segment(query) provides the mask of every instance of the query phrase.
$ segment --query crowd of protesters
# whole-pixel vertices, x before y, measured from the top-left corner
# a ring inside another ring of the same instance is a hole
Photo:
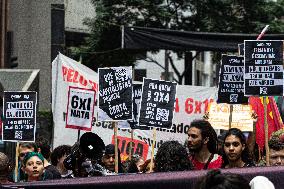
[[[1,184],[12,183],[17,176],[19,182],[43,181],[41,180],[72,178],[105,175],[142,173],[199,170],[207,170],[211,169],[205,177],[201,179],[195,188],[215,188],[211,186],[221,185],[225,188],[238,188],[233,185],[242,185],[242,188],[252,188],[263,182],[273,186],[273,185],[267,178],[261,177],[257,177],[250,182],[238,175],[230,174],[222,174],[219,169],[236,168],[259,166],[259,157],[253,155],[254,152],[248,149],[247,137],[238,128],[232,128],[222,133],[218,136],[208,121],[204,120],[196,120],[191,123],[188,132],[187,146],[181,144],[177,141],[166,141],[159,147],[153,162],[149,159],[143,159],[139,154],[134,154],[125,161],[121,162],[119,150],[118,151],[118,173],[115,173],[115,146],[111,144],[106,145],[101,158],[95,161],[91,160],[86,160],[75,163],[76,167],[72,168],[66,167],[64,162],[69,155],[74,153],[74,147],[67,145],[58,146],[52,152],[50,146],[47,140],[41,137],[37,138],[35,143],[20,143],[18,150],[19,157],[18,166],[18,171],[13,170],[8,158],[4,153],[0,153],[0,180]],[[269,143],[270,150],[269,159],[270,166],[284,165],[284,128],[272,133]],[[97,173],[105,169],[104,175]],[[95,173],[94,169],[101,170]],[[93,168],[98,166],[100,169]]]

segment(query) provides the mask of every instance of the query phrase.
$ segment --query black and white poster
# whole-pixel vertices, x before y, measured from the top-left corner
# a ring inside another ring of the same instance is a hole
[[[132,130],[133,129],[148,130],[149,128],[150,127],[144,126],[139,126],[138,121],[138,116],[140,109],[141,100],[142,94],[142,84],[133,84],[133,92],[132,96],[133,100],[133,120],[128,121],[129,124]]]
[[[90,89],[86,89],[74,87],[70,86],[69,89],[68,96],[66,124],[66,128],[69,128],[82,130],[91,131],[92,123],[94,115],[94,110],[96,93],[94,90]]]
[[[2,131],[2,141],[25,142],[35,142],[36,122],[37,98],[37,92],[12,92],[4,92],[4,102],[3,111],[4,117]]]
[[[248,102],[248,98],[244,96],[244,57],[242,57],[231,55],[222,55],[221,66],[219,75],[218,96],[217,103],[239,104],[247,104]]]
[[[111,68],[98,68],[99,80],[99,102],[98,117],[98,121],[111,121],[115,120],[117,121],[128,120],[132,119],[132,111],[133,107],[132,102],[132,67],[113,67]]]
[[[148,126],[166,128],[170,128],[172,124],[173,114],[175,101],[176,89],[176,83],[165,81],[155,80],[144,78],[143,83],[142,98],[140,111],[139,118],[139,126],[143,125]]]
[[[283,96],[283,41],[269,40],[245,40],[245,73],[244,77],[245,81],[245,96]]]

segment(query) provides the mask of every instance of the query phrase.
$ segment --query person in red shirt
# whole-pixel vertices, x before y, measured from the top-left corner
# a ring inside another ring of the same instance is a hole
[[[205,120],[194,120],[190,125],[188,132],[188,148],[190,153],[189,158],[191,161],[195,169],[200,170],[205,169],[203,170],[210,169],[221,168],[223,161],[221,156],[217,154],[217,135],[215,131],[209,122]]]

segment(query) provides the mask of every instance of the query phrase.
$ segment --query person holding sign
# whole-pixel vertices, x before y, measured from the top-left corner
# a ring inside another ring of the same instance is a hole
[[[202,170],[219,168],[221,167],[223,161],[221,156],[217,154],[217,135],[215,131],[209,122],[204,120],[194,120],[190,125],[188,132],[188,147],[190,154],[189,158],[192,162],[193,166],[198,170]]]
[[[224,145],[223,150],[224,148],[224,152],[223,161],[224,159],[223,167],[226,168],[235,168],[250,167],[255,166],[253,162],[250,157],[248,149],[246,144],[246,140],[244,135],[241,130],[240,130],[236,128],[232,128],[226,133],[224,141]]]

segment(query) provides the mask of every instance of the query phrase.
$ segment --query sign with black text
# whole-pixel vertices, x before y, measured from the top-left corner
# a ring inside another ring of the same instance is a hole
[[[162,81],[143,78],[143,86],[141,106],[140,110],[139,119],[139,126],[143,125],[147,126],[167,128],[171,127],[172,123],[176,91],[176,83],[166,81]]]
[[[25,142],[34,142],[35,140],[36,125],[37,93],[35,92],[4,92],[4,102],[3,111],[4,117],[2,131],[2,141]]]
[[[111,68],[98,68],[99,80],[99,104],[98,117],[98,121],[111,121],[115,120],[117,121],[128,120],[132,119],[132,111],[133,107],[132,102],[132,67],[113,67]]]
[[[138,116],[140,109],[141,100],[142,94],[142,84],[133,84],[133,92],[132,96],[133,100],[133,120],[128,121],[129,124],[132,130],[133,129],[148,130],[149,128],[150,127],[143,126],[139,126],[138,121]]]
[[[74,87],[70,86],[69,89],[68,96],[66,124],[66,128],[69,128],[83,130],[91,131],[92,123],[94,115],[94,109],[96,93],[94,90],[90,89],[86,89]]]
[[[283,41],[269,40],[245,40],[245,73],[244,77],[245,83],[245,92],[244,92],[246,96],[283,96]]]
[[[222,62],[219,75],[218,96],[217,103],[239,104],[249,103],[248,102],[248,98],[244,96],[244,58],[242,57],[231,55],[222,55]]]

